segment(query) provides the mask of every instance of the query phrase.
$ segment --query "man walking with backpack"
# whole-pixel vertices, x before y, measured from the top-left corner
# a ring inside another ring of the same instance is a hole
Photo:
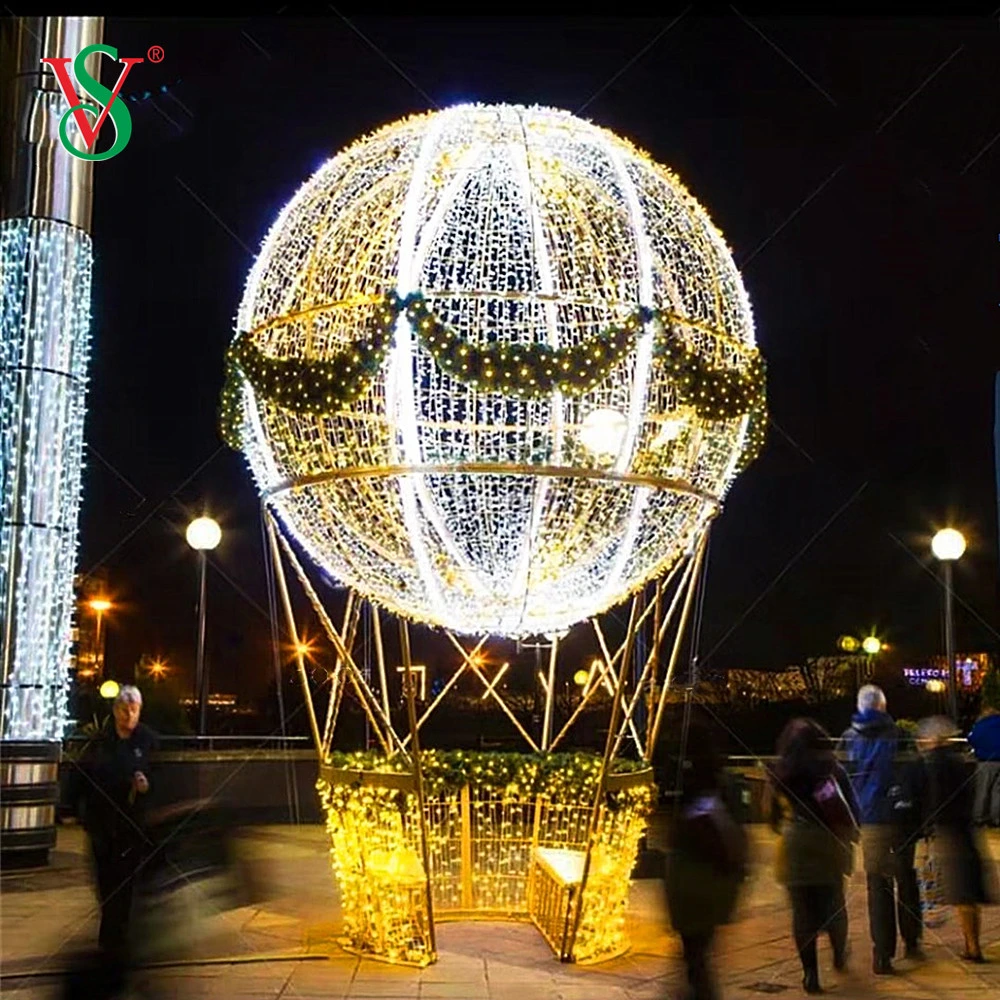
[[[866,875],[870,932],[873,944],[873,970],[876,975],[892,974],[897,942],[897,929],[905,944],[907,958],[921,958],[922,925],[920,891],[914,864],[915,849],[920,827],[920,766],[915,754],[909,753],[902,733],[887,712],[885,693],[876,685],[865,685],[858,691],[857,710],[843,736],[841,746],[860,810],[863,862]]]

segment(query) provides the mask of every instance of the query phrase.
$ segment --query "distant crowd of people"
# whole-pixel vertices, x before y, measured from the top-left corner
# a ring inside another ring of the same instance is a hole
[[[986,710],[967,739],[979,762],[973,779],[953,739],[960,734],[951,720],[940,715],[922,720],[911,737],[889,716],[884,691],[867,684],[857,694],[857,712],[838,741],[813,719],[799,718],[788,723],[777,742],[775,762],[767,767],[766,813],[778,836],[774,875],[787,891],[792,917],[792,933],[802,968],[804,992],[821,993],[817,944],[821,936],[828,936],[835,971],[847,971],[850,955],[845,881],[854,871],[856,853],[865,876],[873,974],[891,976],[900,942],[906,959],[921,961],[925,904],[917,871],[916,846],[928,838],[939,903],[954,907],[963,940],[962,959],[973,964],[985,961],[980,942],[980,906],[995,901],[996,893],[978,841],[978,824],[1000,825],[1000,712]],[[694,721],[691,729],[679,795],[670,825],[665,880],[671,922],[682,942],[689,1000],[714,1000],[720,995],[708,959],[718,927],[732,921],[749,868],[750,847],[708,723]]]

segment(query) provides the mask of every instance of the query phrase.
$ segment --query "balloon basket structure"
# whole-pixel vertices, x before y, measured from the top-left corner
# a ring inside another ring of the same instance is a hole
[[[432,921],[477,919],[531,921],[561,960],[585,963],[614,957],[628,951],[625,917],[630,875],[654,796],[651,770],[610,775],[594,831],[586,884],[582,890],[593,795],[554,798],[467,785],[425,798],[422,822],[413,773],[347,770],[323,765],[318,782],[345,919],[344,947],[366,956],[422,966],[435,960]],[[429,870],[423,864],[422,825],[427,829]]]
[[[633,597],[625,639],[612,653],[596,620],[592,621],[604,657],[593,662],[576,706],[557,733],[555,727],[557,639],[551,641],[541,738],[531,735],[482,671],[478,655],[485,638],[470,651],[447,632],[463,661],[418,718],[416,701],[417,673],[411,662],[408,624],[399,622],[399,649],[409,732],[400,735],[392,723],[379,611],[372,614],[378,676],[369,680],[352,655],[363,600],[351,592],[340,628],[335,625],[275,518],[264,508],[272,564],[295,654],[319,762],[318,789],[330,840],[330,855],[344,919],[343,948],[370,958],[423,967],[437,960],[435,924],[447,920],[514,920],[534,923],[560,961],[587,964],[609,959],[627,952],[626,910],[631,874],[656,796],[651,761],[700,576],[707,533],[655,588],[655,598],[644,605],[643,594]],[[420,729],[463,675],[476,676],[528,744],[526,754],[420,749]],[[285,574],[286,562],[296,575],[336,650],[324,726],[320,727]],[[332,749],[338,714],[346,691],[358,698],[379,749],[346,754]],[[604,753],[567,752],[563,744],[581,713],[598,697],[611,704]],[[636,656],[636,637],[649,625],[652,639],[641,663]]]

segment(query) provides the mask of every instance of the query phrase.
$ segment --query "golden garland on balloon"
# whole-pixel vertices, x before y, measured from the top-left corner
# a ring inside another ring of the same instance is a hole
[[[558,350],[542,343],[518,344],[497,341],[473,345],[452,330],[432,312],[419,292],[402,298],[393,290],[380,301],[369,337],[341,350],[329,360],[281,359],[265,356],[245,332],[237,336],[227,353],[227,376],[220,403],[219,419],[223,441],[238,450],[241,445],[241,379],[245,377],[259,397],[297,413],[325,415],[336,412],[366,393],[388,352],[396,319],[404,310],[420,341],[444,372],[482,392],[527,399],[542,399],[556,390],[568,396],[579,396],[598,386],[623,359],[639,332],[652,322],[656,331],[653,360],[667,369],[681,405],[692,406],[703,420],[729,420],[763,409],[765,376],[763,360],[755,349],[744,369],[711,366],[690,349],[663,312],[640,306],[622,323],[614,324],[587,342]]]

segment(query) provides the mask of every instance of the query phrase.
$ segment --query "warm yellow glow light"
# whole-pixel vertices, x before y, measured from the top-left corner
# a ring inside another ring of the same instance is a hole
[[[860,643],[854,636],[844,635],[838,639],[838,646],[842,651],[850,653],[855,652],[859,647]]]
[[[167,673],[168,669],[167,664],[158,660],[153,662],[149,666],[149,672],[155,679],[159,679]]]
[[[221,529],[218,523],[210,517],[204,516],[195,519],[189,524],[186,533],[186,540],[193,549],[203,551],[215,549],[221,541]]]
[[[946,688],[944,681],[937,679],[931,679],[927,681],[925,686],[927,691],[931,693],[938,694],[944,692]]]
[[[581,669],[574,674],[574,683],[582,688],[587,684],[590,674],[588,671]]]
[[[87,601],[87,606],[93,611],[98,614],[103,614],[112,608],[113,604],[108,598],[95,598]]]
[[[959,559],[963,554],[966,548],[966,541],[961,532],[952,528],[946,528],[937,532],[934,536],[931,543],[932,552],[937,559],[943,561],[951,561]]]
[[[862,640],[862,648],[865,653],[869,655],[876,655],[882,650],[882,643],[876,636],[871,635]]]
[[[538,763],[513,776],[507,787],[492,787],[488,774],[460,788],[431,786],[426,801],[431,890],[435,920],[474,916],[484,919],[530,919],[558,954],[565,941],[568,908],[575,895],[563,876],[582,868],[587,824],[599,760],[581,757],[553,774],[544,793],[524,786],[534,782]],[[423,966],[434,960],[427,931],[426,878],[422,860],[416,795],[389,780],[376,785],[380,772],[369,774],[372,783],[358,783],[357,772],[324,770],[317,784],[331,841],[331,862],[340,887],[346,935],[351,950],[395,962]],[[591,865],[583,895],[581,921],[571,958],[580,964],[623,954],[629,943],[624,920],[632,868],[653,800],[653,786],[644,780],[615,791],[615,809],[602,809],[594,835]],[[556,871],[547,863],[555,855],[568,861]],[[473,775],[490,767],[482,764],[473,769]],[[404,777],[381,772],[387,780]]]
[[[103,682],[99,690],[101,697],[110,700],[117,698],[120,690],[119,684],[115,681],[110,679]]]

